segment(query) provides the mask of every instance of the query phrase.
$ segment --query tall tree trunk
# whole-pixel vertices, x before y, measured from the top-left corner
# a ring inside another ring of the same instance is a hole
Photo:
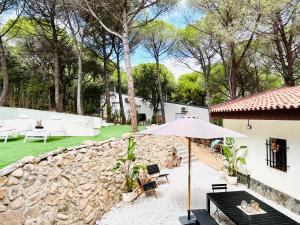
[[[294,60],[292,48],[291,43],[285,43],[286,56],[287,66],[287,73],[284,80],[286,86],[295,86],[294,71]]]
[[[84,114],[83,104],[82,99],[83,99],[82,96],[82,50],[81,52],[78,48],[77,56],[78,64],[78,69],[77,74],[78,72],[77,83],[77,102],[76,106],[77,110],[77,114],[82,115]]]
[[[0,106],[4,106],[7,102],[7,100],[9,92],[9,77],[7,65],[6,59],[5,52],[2,40],[2,38],[0,35],[0,62],[2,71],[3,79],[3,83],[2,92],[0,98]]]
[[[210,63],[204,71],[203,69],[204,75],[205,88],[206,96],[206,103],[209,110],[211,106],[211,96],[209,86],[210,70]],[[210,110],[208,111],[209,113],[209,119],[211,122],[211,119]]]
[[[229,83],[230,97],[231,99],[235,99],[236,98],[237,84],[237,73],[238,67],[235,56],[235,44],[233,43],[230,44],[231,52],[231,65],[230,72]]]
[[[78,70],[77,73],[77,93],[76,100],[77,98],[76,104],[76,108],[77,114],[82,115],[84,114],[83,100],[82,93],[82,58],[83,52],[82,47],[79,46],[74,28],[73,29],[72,23],[69,16],[68,10],[65,10],[66,14],[67,21],[69,25],[69,29],[70,28],[73,40],[73,44],[77,57]],[[81,37],[81,41],[83,44],[83,34]]]
[[[128,83],[128,95],[130,106],[130,115],[132,130],[132,132],[136,132],[138,131],[137,114],[135,99],[134,86],[132,72],[130,55],[129,36],[128,24],[127,19],[126,10],[124,10],[123,13],[123,33],[122,40],[124,48],[124,54],[126,67],[126,71]]]
[[[165,123],[165,116],[164,101],[164,97],[162,91],[162,87],[161,83],[160,72],[159,57],[157,56],[155,57],[156,63],[157,80],[157,81],[159,96],[161,109],[162,117],[162,123]]]
[[[104,52],[103,67],[104,73],[104,77],[105,95],[105,103],[106,107],[107,121],[111,122],[110,121],[112,120],[112,116],[110,100],[110,95],[109,82],[108,65],[108,60],[107,56],[105,52],[106,52],[106,46],[104,46],[103,49],[105,49]]]
[[[122,83],[121,76],[120,61],[120,57],[118,52],[117,55],[117,74],[118,92],[120,108],[120,113],[122,124],[125,124],[126,122],[126,118],[125,114],[123,101],[122,94]]]
[[[285,35],[285,31],[280,32],[280,30],[283,25],[281,27],[282,22],[281,18],[280,13],[278,13],[275,18],[273,24],[273,30],[274,40],[276,47],[276,48],[278,55],[279,60],[281,64],[282,72],[284,80],[285,86],[295,86],[295,83],[293,75],[293,68],[294,64],[293,55],[291,47],[291,43],[289,43],[286,36]]]
[[[59,54],[58,45],[59,44],[55,43],[54,56],[54,78],[55,96],[55,105],[57,113],[62,111],[62,99],[60,93],[60,61]]]
[[[112,116],[110,100],[110,96],[109,81],[108,65],[109,57],[107,54],[107,45],[105,33],[103,33],[102,36],[103,41],[102,45],[103,59],[103,67],[104,85],[105,97],[106,113],[107,121],[111,122],[112,120]]]
[[[230,97],[232,100],[236,98],[237,96],[237,92],[236,94],[237,90],[237,66],[234,64],[231,65],[230,78]]]

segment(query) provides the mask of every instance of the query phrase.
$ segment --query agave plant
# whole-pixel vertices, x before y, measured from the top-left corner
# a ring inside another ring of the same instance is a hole
[[[225,159],[227,161],[228,171],[230,176],[237,176],[238,168],[240,164],[245,165],[246,163],[246,159],[239,154],[240,151],[247,151],[247,147],[246,146],[242,146],[238,147],[234,144],[234,139],[232,138],[227,138],[224,145],[222,145],[222,147]]]
[[[133,191],[137,181],[137,179],[139,176],[139,172],[146,169],[146,166],[143,164],[135,163],[136,159],[135,151],[136,149],[136,142],[134,138],[130,138],[128,144],[127,155],[126,157],[118,158],[116,163],[113,167],[113,171],[116,172],[120,171],[125,177],[126,192],[128,193]]]

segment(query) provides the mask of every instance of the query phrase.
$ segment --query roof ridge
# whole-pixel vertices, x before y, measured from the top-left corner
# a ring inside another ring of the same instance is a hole
[[[211,111],[235,111],[256,110],[260,109],[263,110],[267,110],[273,108],[280,108],[281,103],[280,105],[276,100],[276,98],[280,100],[279,102],[284,102],[282,101],[286,100],[287,105],[289,100],[295,100],[295,103],[290,101],[290,105],[284,106],[281,107],[286,108],[295,108],[296,104],[298,106],[296,108],[300,108],[300,95],[291,96],[289,97],[294,97],[296,98],[292,98],[286,97],[290,93],[285,92],[285,94],[283,94],[282,90],[288,90],[290,91],[295,89],[300,91],[300,87],[299,85],[297,86],[285,86],[275,89],[256,93],[252,95],[232,100],[219,104],[215,105],[211,107],[210,108]],[[262,97],[262,101],[260,101],[260,105],[256,106],[257,102],[248,102],[253,99],[257,99],[258,97]],[[248,107],[246,106],[238,106],[239,102],[244,102],[249,104],[250,105],[248,109],[242,108],[240,107]],[[276,93],[275,95],[275,99],[263,99],[263,96],[272,95],[273,97],[272,93]],[[222,107],[231,106],[232,105],[237,107],[230,108],[221,110]],[[239,107],[241,109],[237,109],[233,110],[232,108],[237,108]],[[268,105],[269,102],[272,105]],[[268,104],[263,104],[263,103],[267,103]],[[297,98],[299,98],[298,102]]]

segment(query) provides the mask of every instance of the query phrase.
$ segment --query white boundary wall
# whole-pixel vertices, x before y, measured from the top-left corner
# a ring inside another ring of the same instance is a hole
[[[300,200],[300,181],[299,177],[300,167],[300,121],[267,120],[250,120],[249,122],[253,129],[246,129],[247,120],[224,119],[224,127],[231,129],[244,134],[248,136],[248,138],[244,138],[236,139],[237,144],[248,146],[247,164],[247,168],[250,172],[251,177],[271,187],[287,194],[299,200]],[[287,153],[287,163],[289,167],[286,173],[279,170],[269,167],[266,162],[266,139],[271,138],[269,137],[276,138],[286,139],[288,148]]]
[[[100,128],[104,123],[101,118],[95,117],[76,115],[75,114],[61,113],[46,111],[29,109],[8,107],[0,107],[0,126],[7,126],[15,129],[19,126],[17,118],[21,116],[29,119],[27,119],[30,124],[31,128],[35,126],[36,120],[41,120],[46,124],[53,122],[52,126],[55,126],[54,123],[58,124],[58,126],[62,126],[66,132],[67,136],[94,136],[100,133]]]

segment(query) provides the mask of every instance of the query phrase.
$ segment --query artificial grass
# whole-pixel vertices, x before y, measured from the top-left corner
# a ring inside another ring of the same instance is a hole
[[[45,144],[44,144],[42,140],[28,140],[27,143],[23,143],[24,138],[9,139],[7,143],[3,143],[3,140],[0,140],[0,169],[26,156],[37,156],[44,153],[54,150],[60,147],[68,147],[75,146],[80,144],[86,140],[100,141],[108,139],[113,137],[118,138],[122,137],[123,133],[129,133],[131,129],[130,125],[113,125],[115,126],[102,127],[100,134],[94,137],[67,137],[49,138]],[[140,127],[139,130],[145,129],[144,127]]]

